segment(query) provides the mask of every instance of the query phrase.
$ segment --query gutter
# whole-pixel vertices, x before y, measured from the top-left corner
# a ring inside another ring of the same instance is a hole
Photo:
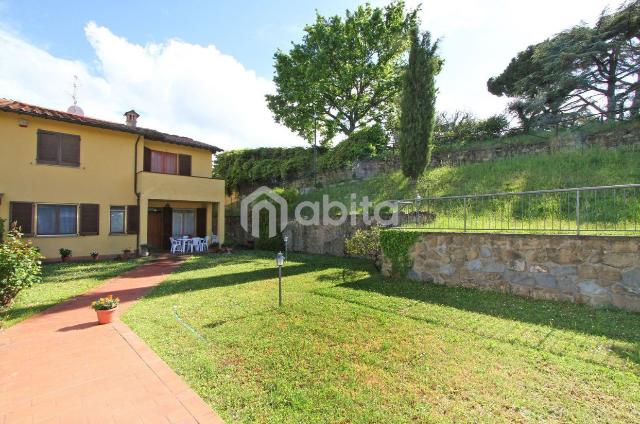
[[[136,234],[136,250],[140,255],[140,223],[141,219],[140,214],[140,194],[138,190],[137,175],[138,174],[137,169],[138,147],[139,142],[141,137],[142,136],[138,135],[135,143],[134,152],[134,193],[136,196],[136,203],[138,210],[139,217],[138,218],[138,230]]]

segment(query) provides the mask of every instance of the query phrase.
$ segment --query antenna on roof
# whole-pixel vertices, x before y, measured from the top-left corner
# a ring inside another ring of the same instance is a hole
[[[77,105],[78,101],[78,90],[80,86],[79,81],[78,75],[74,75],[73,87],[73,91],[72,95],[73,105],[68,108],[66,112],[74,114],[84,116],[84,113],[82,109]]]

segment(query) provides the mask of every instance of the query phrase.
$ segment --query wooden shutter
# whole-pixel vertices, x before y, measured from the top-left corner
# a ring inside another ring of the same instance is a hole
[[[206,235],[206,225],[207,209],[205,208],[199,208],[197,209],[196,220],[196,232],[198,237],[205,237]]]
[[[54,164],[59,164],[60,141],[61,142],[60,134],[47,132],[45,131],[39,130],[37,136],[37,163]]]
[[[18,227],[20,227],[20,231],[26,236],[33,236],[33,224],[34,204],[29,202],[10,202],[10,224],[16,222]]]
[[[144,156],[143,171],[148,172],[152,171],[151,170],[151,149],[150,149],[146,147],[144,149]]]
[[[177,174],[177,158],[178,160],[177,154],[170,153],[166,152],[162,152],[162,159],[163,167],[161,172],[168,174]]]
[[[163,219],[162,218],[163,224],[163,228],[162,245],[163,249],[170,249],[170,242],[169,237],[173,236],[172,235],[173,227],[173,211],[171,207],[166,206],[162,209]]]
[[[80,204],[80,229],[79,234],[83,236],[92,235],[99,235],[99,204]]]
[[[65,165],[76,166],[80,166],[80,137],[76,135],[62,134],[61,135],[60,163],[60,164]]]
[[[180,154],[179,157],[179,175],[187,176],[191,176],[192,175],[191,166],[192,162],[192,158],[191,155]]]
[[[127,234],[137,234],[139,230],[139,207],[136,205],[128,205],[127,208]]]

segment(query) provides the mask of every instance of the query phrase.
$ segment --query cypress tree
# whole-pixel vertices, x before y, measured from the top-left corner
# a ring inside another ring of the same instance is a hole
[[[437,91],[435,84],[435,77],[439,72],[443,62],[437,55],[438,41],[432,43],[430,33],[426,32],[420,36],[416,27],[412,34],[412,43],[409,55],[409,60],[404,78],[401,102],[400,131],[399,137],[400,157],[403,174],[415,181],[423,172],[429,160],[435,121],[435,103]]]

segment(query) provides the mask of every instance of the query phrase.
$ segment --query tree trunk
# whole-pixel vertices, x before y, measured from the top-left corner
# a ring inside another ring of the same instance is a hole
[[[631,106],[630,116],[635,117],[639,115],[640,103],[640,71],[638,71],[637,76],[636,83],[637,85],[635,90],[634,91],[634,97]]]
[[[617,71],[618,59],[618,48],[615,48],[610,56],[609,71],[609,75],[607,79],[607,91],[606,95],[607,105],[607,120],[613,121],[616,117],[616,111],[617,107],[616,100]]]

